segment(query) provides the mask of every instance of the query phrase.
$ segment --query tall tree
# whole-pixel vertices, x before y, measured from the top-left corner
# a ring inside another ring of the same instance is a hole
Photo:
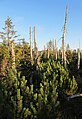
[[[3,32],[0,32],[0,36],[3,40],[4,42],[4,39],[9,47],[10,45],[10,41],[15,39],[17,36],[16,35],[16,31],[14,30],[14,26],[11,19],[10,18],[9,16],[5,22],[5,27],[3,28]]]
[[[32,49],[32,30],[30,26],[29,30],[30,38],[30,58],[31,64],[33,60]]]
[[[66,5],[66,13],[65,17],[64,28],[62,38],[62,65],[63,63],[65,67],[66,65],[66,60],[65,47],[65,41],[66,29],[67,20],[68,14],[68,7]]]
[[[0,37],[3,41],[1,48],[2,49],[1,56],[2,60],[3,58],[2,63],[1,69],[4,73],[5,70],[8,70],[9,66],[10,68],[13,66],[10,66],[14,63],[15,65],[15,57],[14,48],[14,44],[13,40],[14,41],[17,36],[16,35],[16,31],[14,30],[14,26],[11,19],[10,18],[9,16],[5,22],[5,27],[3,28],[3,32],[0,32]],[[12,43],[13,42],[13,45]]]

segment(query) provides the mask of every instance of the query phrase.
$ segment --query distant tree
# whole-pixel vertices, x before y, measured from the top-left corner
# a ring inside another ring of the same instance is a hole
[[[48,49],[51,51],[53,51],[53,41],[51,39],[47,44]]]
[[[0,32],[0,36],[3,40],[4,43],[6,43],[6,45],[10,46],[10,41],[13,40],[17,37],[16,35],[16,31],[14,30],[14,26],[11,19],[10,18],[9,16],[5,22],[5,27],[3,28],[3,32]]]
[[[70,48],[69,44],[67,44],[66,51],[69,50],[70,50]]]

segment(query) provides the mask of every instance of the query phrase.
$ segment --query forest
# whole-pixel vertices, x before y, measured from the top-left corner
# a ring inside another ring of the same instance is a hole
[[[20,39],[18,37],[17,32],[15,31],[13,23],[10,17],[9,16],[5,22],[5,26],[0,33],[0,37],[2,40],[2,42],[0,42],[0,119],[81,119],[82,117],[82,100],[81,96],[82,88],[82,64],[81,51],[79,47],[78,50],[71,50],[70,46],[68,43],[65,49],[64,44],[64,40],[66,28],[66,23],[67,13],[65,17],[64,29],[62,37],[62,47],[58,49],[57,47],[56,40],[55,41],[51,40],[47,43],[47,49],[45,46],[43,51],[38,51],[36,40],[36,28],[34,25],[34,36],[32,39],[32,28],[30,27],[29,29],[30,43],[26,42],[26,40],[24,39]],[[19,39],[19,43],[15,41],[15,39]],[[76,94],[80,95],[72,98],[75,94]]]

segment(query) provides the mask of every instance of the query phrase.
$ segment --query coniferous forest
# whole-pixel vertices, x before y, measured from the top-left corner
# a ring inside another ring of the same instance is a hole
[[[41,51],[38,51],[38,49],[36,45],[36,27],[34,27],[34,38],[32,38],[32,31],[31,26],[29,30],[30,42],[31,43],[27,43],[25,39],[20,39],[18,37],[17,32],[15,31],[13,23],[10,17],[9,16],[5,22],[5,26],[2,27],[4,27],[0,33],[0,39],[1,37],[2,41],[0,44],[0,119],[81,119],[82,117],[82,100],[81,96],[82,88],[82,66],[81,61],[82,63],[80,47],[78,50],[71,50],[69,43],[66,48],[65,50],[64,47],[64,33],[66,32],[63,32],[62,39],[62,47],[59,49],[57,48],[56,41],[55,42],[51,40],[47,43],[47,48],[43,48],[45,49]],[[15,39],[19,39],[19,43],[15,41]],[[64,29],[66,26],[66,22],[65,20]],[[76,97],[75,94],[79,94]]]

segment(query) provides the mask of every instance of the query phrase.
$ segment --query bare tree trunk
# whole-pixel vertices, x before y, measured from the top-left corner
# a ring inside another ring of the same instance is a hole
[[[55,42],[55,57],[57,61],[57,56],[58,58],[57,53],[57,48],[56,39]]]
[[[54,43],[54,39],[53,41],[53,53],[55,49]]]
[[[34,25],[34,54],[36,55],[36,27]],[[35,56],[35,57],[36,57],[37,56]]]
[[[47,49],[48,51],[48,58],[49,60],[50,51],[49,53],[49,48]]]
[[[31,64],[33,60],[32,51],[32,31],[31,26],[29,30],[30,34],[30,58]]]
[[[12,68],[15,68],[15,53],[14,48],[14,44],[15,43],[11,42],[11,56],[12,64]]]
[[[80,48],[78,48],[78,70],[80,67]]]
[[[56,61],[58,59],[57,48],[56,49]]]
[[[66,28],[67,19],[68,13],[68,7],[66,5],[66,12],[64,25],[64,29],[62,39],[62,65],[63,63],[66,68],[66,60],[65,47],[65,40]]]
[[[63,34],[62,41],[62,64],[64,64],[64,36]]]
[[[8,40],[8,45],[10,48],[10,37],[9,36],[10,28],[8,28],[7,38]]]
[[[45,58],[46,58],[46,49],[44,44],[44,49],[43,53]]]
[[[36,45],[36,27],[34,25],[34,58],[35,60],[38,56],[38,49]]]
[[[62,41],[62,63],[66,68],[66,59],[65,46],[64,40],[64,36],[63,34]]]

